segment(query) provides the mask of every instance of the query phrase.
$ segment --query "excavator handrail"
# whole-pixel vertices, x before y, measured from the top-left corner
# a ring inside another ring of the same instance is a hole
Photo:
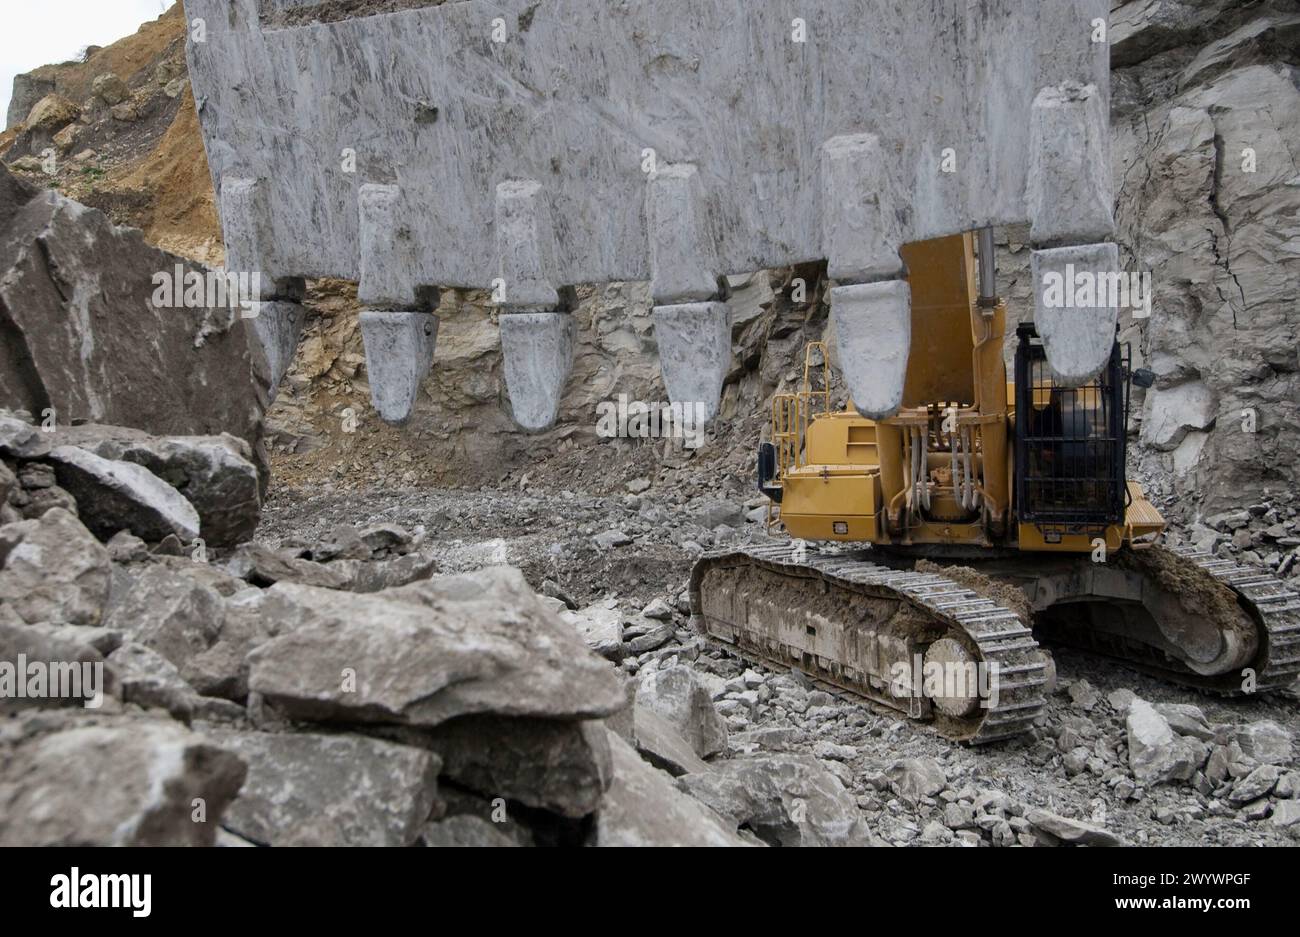
[[[774,394],[772,400],[771,440],[776,449],[778,479],[788,470],[802,465],[803,446],[811,419],[831,412],[830,368],[827,345],[821,341],[813,341],[806,344],[802,382],[798,390],[793,393]],[[821,389],[814,389],[813,373],[819,366],[822,372]],[[820,365],[814,362],[814,351],[820,351]],[[814,409],[814,401],[820,398],[820,409]]]
[[[805,351],[802,388],[800,394],[807,399],[810,405],[814,397],[821,397],[823,404],[821,413],[829,413],[831,408],[830,373],[828,348],[824,341],[811,341],[806,344]],[[821,390],[813,390],[811,375],[814,366],[812,358],[814,350],[820,351],[822,376]]]

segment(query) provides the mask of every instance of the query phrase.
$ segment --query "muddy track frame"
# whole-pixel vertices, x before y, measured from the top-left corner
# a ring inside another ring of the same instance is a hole
[[[872,563],[852,554],[819,553],[804,546],[802,551],[792,542],[772,542],[705,554],[694,567],[690,583],[693,626],[702,633],[782,667],[799,670],[812,677],[898,711],[917,721],[927,721],[945,738],[971,744],[983,744],[1024,735],[1044,708],[1049,665],[1022,616],[974,589],[938,574],[901,571]],[[902,698],[857,676],[843,661],[828,660],[795,645],[776,645],[745,622],[726,622],[708,614],[702,591],[710,572],[743,566],[824,583],[827,587],[862,596],[899,602],[975,652],[977,663],[996,666],[997,694],[971,716],[946,716],[916,692]]]

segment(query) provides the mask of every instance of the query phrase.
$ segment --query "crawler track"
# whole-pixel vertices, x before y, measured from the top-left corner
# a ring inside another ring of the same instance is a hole
[[[1191,547],[1166,549],[1182,561],[1189,563],[1231,591],[1239,604],[1254,622],[1258,637],[1258,649],[1247,669],[1211,676],[1196,674],[1170,660],[1164,655],[1139,645],[1116,646],[1097,635],[1091,643],[1086,635],[1072,634],[1068,642],[1123,660],[1142,670],[1167,681],[1216,695],[1233,697],[1286,688],[1300,675],[1300,595],[1285,582],[1259,568],[1246,566]]]
[[[1048,664],[1021,615],[976,590],[937,574],[901,571],[872,563],[859,555],[797,551],[793,542],[772,542],[704,555],[693,570],[690,589],[695,626],[714,638],[731,643],[742,652],[803,673],[931,723],[940,734],[957,741],[979,744],[1015,737],[1027,731],[1043,708]],[[917,692],[899,697],[891,692],[879,648],[885,644],[919,654],[942,637],[958,641],[975,662],[994,666],[997,692],[967,715],[946,714]],[[815,603],[849,610],[841,621],[808,612]],[[826,654],[831,647],[843,649],[843,660]]]

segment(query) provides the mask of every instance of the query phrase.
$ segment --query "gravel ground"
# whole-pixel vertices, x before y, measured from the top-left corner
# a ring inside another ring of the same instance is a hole
[[[1298,770],[1293,752],[1276,770],[1281,780],[1271,796],[1233,803],[1255,764],[1234,750],[1229,777],[1216,785],[1199,772],[1185,780],[1146,785],[1136,781],[1129,767],[1127,717],[1129,692],[1153,704],[1193,704],[1206,716],[1210,748],[1228,744],[1239,727],[1272,721],[1294,740],[1300,732],[1300,701],[1295,692],[1228,701],[1177,688],[1113,662],[1064,648],[1055,648],[1059,684],[1033,733],[1021,739],[978,748],[958,746],[879,707],[818,689],[803,679],[742,660],[690,632],[684,592],[694,555],[717,542],[750,540],[763,536],[757,503],[659,492],[599,498],[570,491],[413,489],[320,494],[280,489],[266,508],[257,539],[279,546],[316,542],[337,524],[397,523],[437,544],[444,571],[463,571],[504,562],[521,568],[534,588],[582,607],[598,602],[620,608],[630,637],[647,631],[641,611],[658,599],[672,608],[672,628],[661,645],[621,661],[624,671],[640,676],[674,665],[691,666],[710,689],[729,730],[731,753],[785,751],[814,755],[846,785],[876,838],[894,844],[1010,845],[1035,839],[1023,816],[1038,807],[1102,829],[1122,842],[1164,845],[1295,845],[1300,825],[1279,822],[1293,809]],[[920,778],[909,797],[899,773]],[[942,784],[925,783],[935,771]]]

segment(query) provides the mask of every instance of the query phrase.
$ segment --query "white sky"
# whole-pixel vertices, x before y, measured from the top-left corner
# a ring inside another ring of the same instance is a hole
[[[145,22],[155,19],[169,8],[174,0],[0,0],[0,125],[2,127],[11,96],[14,76],[40,66],[74,59],[88,45],[104,46],[133,33]]]

